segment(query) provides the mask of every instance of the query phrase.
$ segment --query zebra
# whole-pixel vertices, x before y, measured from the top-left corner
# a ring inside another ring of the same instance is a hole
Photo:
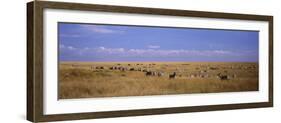
[[[174,72],[174,73],[169,75],[169,79],[175,79],[176,77],[176,72]]]
[[[157,76],[158,74],[158,77],[164,76],[164,73],[162,72],[158,72]]]
[[[146,76],[152,76],[152,72],[151,71],[147,71],[146,74]]]
[[[221,80],[229,80],[229,76],[227,75],[222,75],[220,72],[218,75],[217,73],[217,78],[219,78]]]

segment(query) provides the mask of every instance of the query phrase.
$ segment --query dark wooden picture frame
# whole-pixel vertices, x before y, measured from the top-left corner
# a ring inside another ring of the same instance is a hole
[[[97,118],[118,117],[129,116],[150,115],[161,114],[180,113],[191,112],[210,111],[219,110],[242,109],[248,108],[271,107],[273,106],[273,16],[256,15],[236,14],[227,13],[205,12],[194,11],[178,10],[147,8],[132,7],[118,6],[98,5],[88,4],[70,3],[37,1],[27,3],[27,120],[34,122],[60,121],[65,120],[71,120],[90,119]],[[190,17],[218,18],[222,19],[245,20],[249,20],[264,21],[270,23],[268,28],[269,32],[269,58],[268,56],[269,64],[269,78],[268,82],[269,86],[268,93],[269,101],[267,102],[244,103],[238,104],[212,105],[206,106],[178,107],[174,108],[170,107],[156,109],[152,109],[130,110],[84,113],[63,114],[53,115],[45,115],[43,112],[43,85],[43,70],[43,51],[44,46],[43,41],[43,11],[48,8],[55,9],[77,10],[90,11],[115,12],[118,13],[135,13],[140,14],[163,15]]]

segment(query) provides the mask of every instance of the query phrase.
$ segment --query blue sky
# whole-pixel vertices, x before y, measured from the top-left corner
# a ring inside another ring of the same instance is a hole
[[[223,30],[202,29],[182,28],[153,27],[141,26],[109,25],[62,23],[58,23],[59,31],[58,35],[59,45],[59,55],[60,61],[103,61],[107,62],[120,61],[118,62],[127,61],[190,61],[213,62],[258,62],[258,42],[259,32],[255,31]]]

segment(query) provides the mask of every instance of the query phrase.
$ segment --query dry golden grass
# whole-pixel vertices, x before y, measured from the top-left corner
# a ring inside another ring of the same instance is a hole
[[[62,99],[83,98],[104,97],[129,96],[157,95],[176,94],[199,93],[231,92],[250,91],[258,91],[258,63],[235,63],[195,62],[123,62],[103,62],[105,63],[97,62],[61,62],[59,66],[59,98]],[[128,68],[140,68],[152,71],[160,71],[164,72],[164,76],[146,76],[144,71],[132,71],[128,70],[122,71],[108,69],[113,66],[122,66]],[[217,79],[217,73],[222,73],[226,75],[236,75],[236,77],[225,80]],[[192,78],[191,75],[195,74],[199,75],[202,71],[209,76],[205,78],[197,77]],[[175,79],[169,79],[169,74],[174,72],[178,73]],[[102,67],[105,69],[94,69],[97,67]],[[213,68],[219,68],[217,69],[211,69]]]

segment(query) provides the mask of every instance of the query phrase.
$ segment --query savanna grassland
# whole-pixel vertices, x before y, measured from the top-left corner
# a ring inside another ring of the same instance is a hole
[[[60,62],[59,67],[59,98],[62,99],[85,98],[102,97],[133,96],[156,95],[178,94],[201,93],[231,92],[250,91],[258,91],[258,63],[242,62]]]

